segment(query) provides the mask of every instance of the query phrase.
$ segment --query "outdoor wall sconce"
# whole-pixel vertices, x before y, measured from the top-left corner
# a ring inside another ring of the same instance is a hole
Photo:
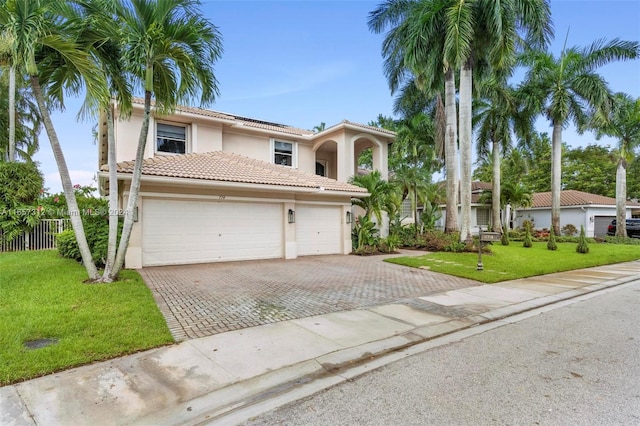
[[[346,214],[346,222],[347,224],[351,224],[352,222],[352,213],[349,211],[347,211]]]
[[[288,211],[288,223],[295,223],[295,214],[294,210],[290,209]]]
[[[589,222],[592,223],[594,223],[594,216],[590,216],[589,218]]]

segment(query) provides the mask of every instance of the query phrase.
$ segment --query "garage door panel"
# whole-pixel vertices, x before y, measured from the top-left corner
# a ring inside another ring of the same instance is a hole
[[[341,230],[342,226],[342,210],[340,206],[302,205],[298,205],[296,209],[296,234],[298,255],[333,254],[338,254],[342,252],[342,234]]]
[[[282,209],[281,204],[216,202],[200,201],[144,199],[143,212],[143,262],[144,266],[274,258],[282,258]]]

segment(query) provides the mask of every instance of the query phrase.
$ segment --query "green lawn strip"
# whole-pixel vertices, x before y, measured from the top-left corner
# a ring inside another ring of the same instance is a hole
[[[80,264],[71,260],[60,258],[56,251],[0,253],[0,386],[85,364],[172,343],[173,339],[151,293],[137,272],[127,270],[122,272],[120,281],[109,284],[85,284],[86,272]],[[24,342],[47,338],[58,339],[57,344],[38,349],[28,349],[24,347]]]
[[[386,259],[384,261],[417,268],[426,267],[435,272],[471,279],[486,283],[491,283],[570,270],[585,268],[640,259],[640,247],[632,245],[604,244],[589,244],[590,250],[588,254],[580,254],[575,251],[577,243],[558,243],[558,251],[548,251],[546,242],[534,243],[532,248],[525,248],[520,244],[516,243],[506,246],[495,244],[491,246],[491,254],[483,253],[482,258],[484,271],[477,271],[478,253],[463,253],[439,252],[413,257],[403,257]]]

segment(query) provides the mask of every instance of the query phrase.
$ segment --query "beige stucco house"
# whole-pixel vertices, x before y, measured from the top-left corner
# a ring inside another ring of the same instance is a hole
[[[128,268],[163,265],[274,258],[294,259],[298,256],[321,254],[347,254],[351,252],[351,198],[367,196],[366,190],[346,183],[357,169],[357,157],[362,150],[372,148],[374,166],[386,179],[388,146],[394,139],[394,133],[380,128],[344,121],[319,133],[280,124],[197,108],[181,107],[171,117],[152,114],[145,153],[138,208],[125,263]],[[143,102],[135,99],[132,117],[114,122],[118,166],[119,198],[121,206],[126,206],[142,118]],[[106,120],[102,120],[99,132],[99,176],[101,193],[106,195],[108,187]]]

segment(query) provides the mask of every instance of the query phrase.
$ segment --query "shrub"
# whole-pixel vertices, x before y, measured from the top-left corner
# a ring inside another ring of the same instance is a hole
[[[576,252],[584,254],[586,254],[589,252],[589,248],[587,242],[585,233],[584,226],[581,225],[580,235],[578,240],[578,244],[576,248]]]
[[[74,230],[68,229],[56,235],[56,243],[59,254],[63,257],[71,259],[78,261],[81,261],[81,256],[75,236]]]
[[[533,244],[532,239],[530,228],[530,227],[528,224],[525,228],[525,233],[523,241],[523,247],[528,248],[532,247]]]
[[[376,246],[378,241],[378,234],[379,232],[375,225],[375,223],[368,218],[370,217],[366,216],[359,216],[356,222],[353,232],[356,238],[355,245],[356,249],[359,250],[366,246]]]
[[[578,232],[576,227],[572,224],[568,224],[564,226],[563,226],[561,230],[561,233],[566,236],[570,237],[574,236]]]
[[[611,236],[607,236],[604,241],[607,243],[616,244],[636,245],[640,245],[640,239],[636,238],[623,237]]]
[[[547,249],[553,251],[557,250],[558,248],[556,242],[555,234],[553,228],[551,228],[547,244]]]
[[[509,232],[503,232],[501,236],[501,244],[505,246],[508,246],[510,243],[509,236]]]
[[[385,253],[391,253],[395,252],[400,242],[400,237],[397,235],[389,235],[388,237],[380,241],[378,248],[380,252]]]

